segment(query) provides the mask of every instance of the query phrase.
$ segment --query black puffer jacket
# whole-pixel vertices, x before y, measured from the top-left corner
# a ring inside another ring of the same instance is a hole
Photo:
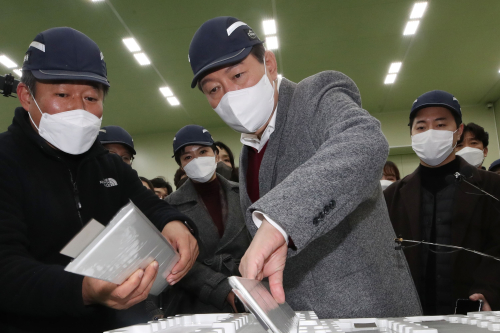
[[[100,306],[84,306],[82,299],[82,276],[65,272],[64,268],[71,259],[58,253],[92,217],[106,225],[120,208],[132,200],[161,231],[170,220],[190,220],[143,186],[136,172],[116,155],[109,154],[97,140],[89,151],[75,158],[68,158],[48,145],[31,127],[27,113],[23,108],[17,108],[13,122],[6,133],[0,133],[0,332],[99,332],[120,326],[115,320],[116,311]]]

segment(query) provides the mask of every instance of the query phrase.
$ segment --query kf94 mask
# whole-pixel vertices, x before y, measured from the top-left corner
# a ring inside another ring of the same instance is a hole
[[[198,157],[193,159],[183,168],[186,173],[187,177],[198,182],[203,183],[208,182],[215,172],[216,168],[215,156],[208,156],[204,157]]]
[[[43,113],[39,107],[33,95],[32,95],[34,102],[42,115],[38,128],[28,112],[29,117],[41,136],[48,142],[63,152],[74,155],[78,155],[88,151],[96,139],[101,126],[102,118],[99,118],[87,111],[80,109],[62,112],[54,114]]]
[[[444,130],[433,130],[431,129],[412,136],[412,147],[420,159],[427,164],[431,166],[436,166],[443,162],[452,152],[455,147],[453,145],[453,135],[455,132]]]
[[[456,155],[461,156],[467,162],[475,167],[479,167],[483,162],[485,157],[484,155],[484,151],[480,149],[476,148],[468,147],[464,147],[464,148],[457,152],[456,151]]]
[[[274,81],[272,85],[267,75],[267,70],[264,61],[265,74],[257,84],[251,87],[246,88],[234,91],[227,92],[214,110],[221,118],[225,123],[238,132],[243,133],[254,133],[263,126],[269,119],[274,109],[274,92],[275,94]]]

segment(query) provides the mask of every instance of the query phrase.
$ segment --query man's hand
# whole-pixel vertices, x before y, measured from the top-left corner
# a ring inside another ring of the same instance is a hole
[[[184,277],[194,264],[199,252],[197,242],[188,229],[181,221],[171,221],[162,229],[162,234],[179,253],[181,258],[173,268],[171,273],[166,277],[170,285],[174,285],[176,283],[183,277]]]
[[[283,286],[283,271],[285,266],[287,251],[287,244],[282,234],[268,222],[264,219],[249,247],[241,260],[239,268],[242,277],[247,278],[261,280],[268,276],[272,295],[278,303],[285,303],[285,296]]]
[[[471,295],[469,298],[470,300],[475,301],[482,300],[483,302],[482,310],[480,311],[492,311],[492,310],[489,304],[483,294],[478,293]]]
[[[85,305],[96,304],[102,304],[117,310],[126,309],[146,299],[157,275],[158,269],[158,263],[154,261],[144,270],[140,269],[135,272],[124,282],[120,285],[105,281],[89,277],[84,277],[82,285],[82,296]]]

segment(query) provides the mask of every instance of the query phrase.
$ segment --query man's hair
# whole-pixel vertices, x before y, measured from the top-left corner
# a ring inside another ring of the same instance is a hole
[[[170,195],[173,191],[173,190],[169,182],[167,181],[166,181],[165,177],[161,176],[157,176],[157,177],[150,180],[150,181],[154,188],[165,188],[167,191],[167,195]]]
[[[183,175],[186,175],[185,171],[181,168],[178,168],[174,176],[174,184],[176,187],[177,190],[180,186],[181,185],[180,182]]]
[[[461,144],[464,139],[466,131],[472,133],[473,137],[483,143],[483,147],[485,148],[488,146],[489,142],[489,136],[488,132],[485,131],[483,127],[471,122],[465,125],[464,130],[457,144]]]
[[[396,178],[396,180],[400,180],[400,173],[398,168],[394,162],[390,161],[386,161],[386,162],[383,169],[383,173],[387,175],[394,175]]]
[[[253,46],[249,55],[253,55],[258,61],[259,63],[264,64],[265,51],[266,51],[264,46],[262,45],[264,44],[257,44]],[[197,85],[198,89],[203,92],[202,88],[200,83],[203,78],[207,75],[224,67],[217,67],[211,71],[207,72],[204,76],[199,79]],[[241,63],[244,59],[240,61]]]
[[[139,179],[142,181],[146,182],[146,183],[151,191],[154,191],[154,187],[150,180],[147,179],[147,178],[140,176],[139,175]]]
[[[180,167],[181,165],[180,159],[181,155],[185,152],[185,147],[180,148],[177,152],[174,153],[174,157],[176,162]],[[219,153],[217,146],[214,144],[210,146],[203,146],[206,147],[211,147],[214,152],[214,154]]]
[[[461,123],[462,125],[462,121],[461,117],[454,112],[447,108],[450,112],[454,118],[456,123],[457,128],[457,130]],[[410,115],[410,120],[408,125],[410,128],[410,135],[412,130],[412,129],[415,118],[419,111],[423,109],[420,109],[411,116]]]
[[[23,70],[22,72],[22,76],[20,82],[24,83],[29,89],[33,95],[34,96],[36,96],[36,84],[37,82],[56,83],[63,82],[65,81],[53,80],[42,80],[36,79],[36,77],[32,74],[31,70]],[[108,95],[109,87],[97,82],[89,81],[88,80],[89,84],[90,84],[103,91],[103,96],[104,98]]]

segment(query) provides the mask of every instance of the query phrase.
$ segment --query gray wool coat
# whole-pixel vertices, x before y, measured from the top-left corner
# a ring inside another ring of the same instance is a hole
[[[186,313],[205,313],[232,312],[232,308],[226,301],[226,297],[232,289],[227,280],[227,276],[239,275],[239,263],[250,243],[251,237],[245,224],[240,205],[239,188],[238,184],[227,180],[218,174],[218,179],[225,194],[227,206],[227,214],[223,214],[224,218],[224,233],[221,239],[208,211],[199,197],[190,178],[180,188],[165,199],[168,203],[189,217],[196,225],[198,232],[199,255],[194,265],[185,277],[178,284],[167,290],[163,297],[163,307],[166,311],[165,315],[172,315]]]
[[[298,250],[289,249],[284,274],[284,285],[286,300],[295,311],[313,310],[322,318],[379,317],[398,317],[422,314],[419,299],[403,253],[394,249],[395,234],[390,221],[379,181],[388,153],[388,144],[381,130],[379,121],[361,108],[361,98],[358,88],[350,78],[340,72],[326,71],[307,78],[297,84],[283,78],[280,87],[275,130],[269,139],[259,172],[260,199],[252,204],[247,193],[246,175],[248,162],[248,147],[244,146],[240,158],[240,196],[247,226],[253,236],[257,230],[252,218],[252,212],[257,210],[266,214],[283,228],[293,240]]]

